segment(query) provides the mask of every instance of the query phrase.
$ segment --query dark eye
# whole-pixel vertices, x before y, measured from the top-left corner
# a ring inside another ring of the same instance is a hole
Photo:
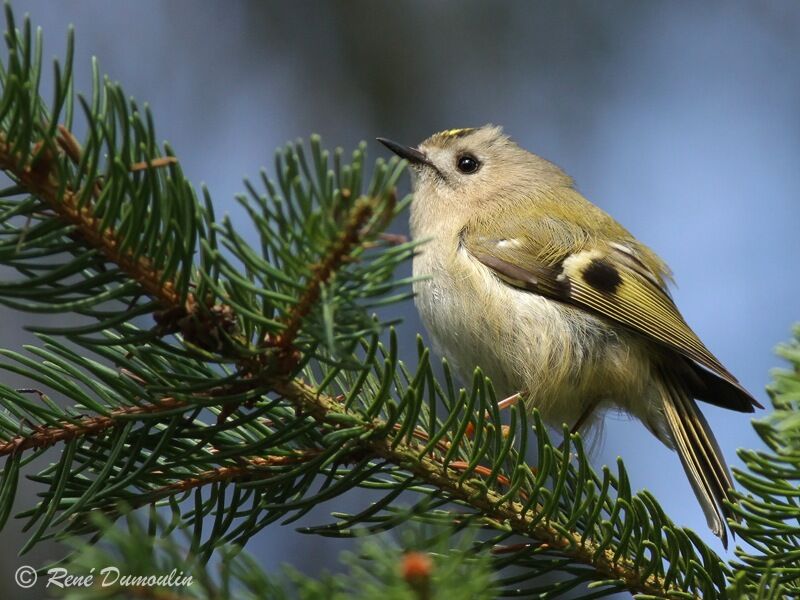
[[[458,158],[457,163],[457,167],[459,171],[465,174],[471,174],[476,172],[480,166],[480,162],[476,158],[472,156],[467,154],[468,155],[462,155]]]

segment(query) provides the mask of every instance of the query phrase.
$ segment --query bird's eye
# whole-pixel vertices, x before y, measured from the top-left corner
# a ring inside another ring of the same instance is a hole
[[[474,157],[470,155],[466,154],[458,157],[457,163],[457,167],[459,171],[465,174],[471,174],[476,172],[480,166],[480,162]]]

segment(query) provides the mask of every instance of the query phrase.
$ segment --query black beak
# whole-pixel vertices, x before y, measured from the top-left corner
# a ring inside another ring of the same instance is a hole
[[[426,155],[416,148],[406,146],[384,138],[378,137],[376,139],[390,150],[400,157],[407,160],[413,165],[431,165]]]

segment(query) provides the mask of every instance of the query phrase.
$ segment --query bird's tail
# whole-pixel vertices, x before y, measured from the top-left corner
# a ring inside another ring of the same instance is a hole
[[[676,377],[665,373],[662,391],[664,413],[675,449],[679,455],[685,471],[704,512],[710,529],[722,540],[723,546],[727,548],[727,528],[725,516],[732,516],[722,501],[731,499],[730,495],[734,485],[729,471],[716,440],[706,420],[686,388]]]

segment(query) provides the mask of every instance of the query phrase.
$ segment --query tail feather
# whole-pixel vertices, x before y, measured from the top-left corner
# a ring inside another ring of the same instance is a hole
[[[662,392],[664,412],[671,437],[686,473],[705,514],[710,529],[722,540],[723,546],[727,548],[727,528],[725,516],[733,516],[725,506],[723,501],[731,499],[730,494],[734,484],[729,471],[716,440],[706,420],[683,384],[667,374],[664,378],[665,385]]]

